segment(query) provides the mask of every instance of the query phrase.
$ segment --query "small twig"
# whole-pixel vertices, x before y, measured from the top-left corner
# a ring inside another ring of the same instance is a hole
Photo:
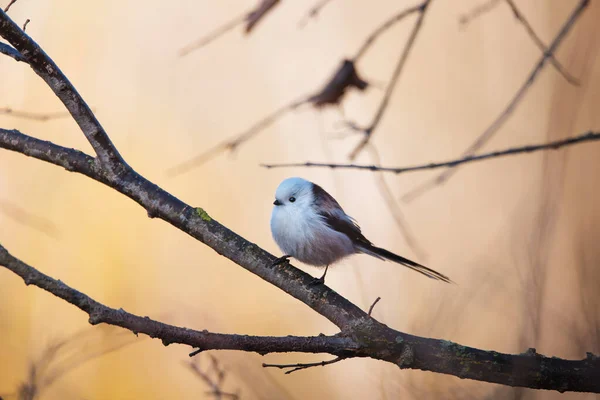
[[[404,9],[387,20],[370,34],[367,38],[363,43],[357,52],[353,60],[356,62],[365,55],[366,52],[383,33],[412,14],[422,11],[423,4],[419,4],[419,5]]]
[[[7,13],[12,5],[15,3],[16,3],[17,0],[11,0],[7,6],[5,7],[4,12]]]
[[[320,12],[331,0],[320,0],[317,4],[313,5],[306,14],[300,21],[298,24],[298,27],[301,28],[305,26],[311,18],[316,18]]]
[[[589,3],[589,0],[581,0],[565,22],[547,50],[536,64],[525,81],[517,91],[506,107],[496,118],[463,153],[462,157],[467,158],[472,155],[487,143],[504,124],[512,114],[536,79],[539,74],[543,69],[547,62],[571,29],[578,18],[582,13]],[[411,201],[427,191],[445,183],[458,169],[449,169],[405,194],[402,199],[407,202]]]
[[[30,19],[26,19],[26,20],[22,28],[24,32],[26,30],[27,26],[30,22],[31,21]]]
[[[494,9],[500,2],[500,0],[489,0],[484,3],[478,5],[472,9],[467,13],[464,14],[459,17],[459,23],[462,27],[466,27],[466,25],[470,23],[474,20],[487,13]]]
[[[290,374],[296,371],[318,366],[324,366],[336,363],[345,359],[344,357],[336,357],[336,358],[328,361],[324,361],[312,363],[283,364],[269,364],[263,363],[262,366],[266,368],[271,367],[277,368],[281,369],[292,368],[291,370],[285,372],[285,374]]]
[[[383,98],[375,115],[369,127],[357,129],[363,132],[363,138],[351,153],[349,157],[352,161],[363,150],[371,138],[374,131],[380,122],[388,106],[392,94],[401,73],[407,60],[411,50],[414,46],[415,41],[422,26],[423,21],[429,6],[432,0],[426,0],[415,10],[419,12],[419,16],[408,39],[387,87]],[[357,55],[357,58],[362,55],[364,50],[362,48]],[[412,8],[405,11],[410,13],[414,12]],[[357,124],[350,123],[350,126]]]
[[[600,132],[590,132],[574,137],[555,141],[543,144],[530,145],[482,154],[469,156],[462,158],[442,162],[423,164],[405,167],[384,167],[376,165],[341,164],[308,162],[304,163],[272,164],[261,164],[261,166],[268,168],[293,167],[323,167],[335,169],[358,169],[371,171],[390,172],[395,174],[448,167],[454,167],[462,164],[494,158],[525,153],[530,153],[545,150],[555,150],[564,147],[581,143],[600,140]]]
[[[180,49],[179,54],[180,57],[187,55],[193,51],[203,47],[209,44],[237,26],[243,24],[250,12],[244,12],[244,13],[236,17],[225,23],[206,35],[201,37],[193,42],[184,47]]]
[[[45,122],[45,121],[63,118],[70,117],[70,113],[66,112],[42,113],[36,113],[32,112],[15,110],[9,107],[0,107],[0,115],[7,115],[19,118],[32,120]]]
[[[377,297],[375,301],[373,302],[368,311],[368,314],[370,317],[375,306],[381,299],[381,297]]]

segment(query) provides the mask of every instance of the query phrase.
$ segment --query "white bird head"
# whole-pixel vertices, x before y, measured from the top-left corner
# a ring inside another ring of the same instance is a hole
[[[310,207],[313,202],[313,184],[307,180],[297,177],[291,177],[282,181],[276,190],[274,203],[275,207],[303,208]]]

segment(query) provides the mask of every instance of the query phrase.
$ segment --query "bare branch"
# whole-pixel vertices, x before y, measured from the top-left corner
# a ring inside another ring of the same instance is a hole
[[[520,11],[513,0],[504,0],[505,2],[510,8],[514,16],[517,20],[525,29],[528,34],[537,47],[544,53],[548,52],[547,47],[533,29],[530,23]],[[467,14],[464,15],[459,18],[459,22],[463,27],[475,19],[495,8],[500,2],[500,0],[491,0],[476,7]],[[565,69],[555,57],[554,54],[549,54],[549,61],[554,67],[570,84],[579,85],[578,80],[570,74]]]
[[[319,2],[312,6],[306,14],[299,23],[298,25],[300,28],[305,26],[311,18],[316,18],[321,11],[331,0],[320,0]]]
[[[391,78],[386,89],[384,96],[372,121],[368,127],[357,129],[363,132],[363,138],[351,153],[349,157],[352,161],[363,150],[371,138],[374,131],[380,122],[388,106],[391,96],[408,57],[422,26],[423,21],[431,1],[432,0],[425,0],[418,8],[419,15],[417,20],[401,54]],[[357,128],[356,123],[350,122],[349,126]],[[362,48],[357,55],[357,57],[364,53]],[[412,12],[414,11],[408,10],[404,12]]]
[[[280,108],[257,122],[248,129],[232,138],[222,142],[211,148],[167,170],[167,176],[172,177],[178,176],[202,165],[223,152],[236,150],[238,147],[258,134],[264,129],[272,124],[289,112],[294,110],[307,102],[306,96]]]
[[[179,56],[184,56],[209,44],[234,28],[239,25],[246,23],[245,32],[248,35],[254,28],[275,6],[279,4],[280,0],[263,0],[255,9],[243,13],[220,26],[213,31],[182,48],[179,52]]]
[[[26,20],[23,25],[22,30],[25,32],[28,25],[31,21],[30,19],[26,19]]]
[[[353,60],[356,62],[361,59],[378,38],[386,31],[409,16],[416,13],[422,13],[423,7],[423,3],[419,4],[419,5],[404,9],[390,18],[372,32],[363,43],[357,52]]]
[[[192,361],[186,362],[184,365],[190,369],[192,373],[207,385],[210,389],[209,394],[213,395],[216,399],[227,398],[238,400],[239,396],[236,394],[223,391],[222,387],[225,377],[225,371],[220,368],[218,360],[213,356],[211,356],[211,367],[206,370],[208,371],[203,371],[200,367],[198,358]]]
[[[361,91],[366,89],[368,83],[361,78],[356,70],[354,62],[348,60],[344,60],[332,76],[318,93],[311,95],[302,97],[280,108],[257,122],[248,129],[234,137],[218,144],[215,146],[167,170],[167,175],[171,177],[178,176],[202,165],[216,156],[224,152],[233,151],[285,115],[305,104],[311,104],[314,108],[319,109],[328,105],[335,105],[340,103],[347,90],[354,87]]]
[[[464,14],[459,17],[459,24],[464,27],[470,23],[474,20],[487,13],[491,11],[498,5],[499,5],[501,0],[488,0],[483,3],[478,5],[472,9],[467,13]]]
[[[248,15],[246,19],[246,24],[245,31],[247,34],[251,32],[258,23],[263,20],[266,15],[273,10],[274,7],[280,4],[280,0],[262,0],[260,4],[252,11]]]
[[[187,45],[179,50],[179,56],[182,57],[187,55],[195,50],[199,49],[209,44],[223,35],[233,29],[237,26],[242,24],[246,19],[249,13],[245,11],[244,13],[234,18],[220,26],[213,31],[206,35],[201,37],[193,42]]]
[[[0,53],[8,56],[16,60],[17,61],[23,62],[27,62],[23,56],[16,50],[10,46],[4,43],[0,43]]]
[[[547,150],[556,150],[568,146],[588,142],[600,140],[600,132],[590,132],[566,139],[559,140],[543,144],[530,145],[477,155],[442,162],[432,163],[403,167],[384,167],[376,165],[338,164],[330,163],[316,163],[312,162],[280,164],[261,164],[261,166],[268,168],[295,167],[322,167],[336,169],[355,169],[384,172],[389,172],[397,174],[418,171],[457,166],[462,164],[500,157]]]
[[[7,13],[12,5],[15,3],[16,3],[17,0],[11,0],[7,6],[5,7],[4,12]]]
[[[25,59],[37,75],[41,77],[63,103],[90,143],[98,156],[101,163],[111,174],[124,167],[124,161],[95,116],[90,108],[83,100],[75,88],[69,81],[53,60],[49,58],[36,42],[32,39],[2,11],[0,11],[0,35],[12,45]]]
[[[549,61],[553,66],[563,77],[568,82],[573,85],[579,86],[579,81],[566,70],[556,58],[554,54],[550,51],[533,29],[531,25],[517,7],[513,0],[505,0],[505,1],[511,9],[516,19],[520,22],[536,45],[542,53],[549,53]]]
[[[65,118],[71,115],[67,112],[41,113],[31,112],[25,111],[15,110],[9,107],[0,107],[0,115],[4,114],[18,118],[26,119],[44,122],[55,119],[60,119]]]
[[[0,264],[22,278],[27,285],[35,285],[74,305],[88,314],[90,324],[95,325],[102,323],[121,327],[129,330],[136,334],[142,333],[154,338],[159,338],[165,346],[174,343],[184,344],[205,350],[221,349],[252,351],[264,354],[275,352],[282,352],[299,351],[311,353],[330,353],[345,354],[352,353],[357,346],[351,339],[337,336],[297,337],[289,336],[283,337],[255,336],[213,333],[206,331],[197,331],[165,324],[146,317],[142,317],[129,313],[122,309],[115,309],[105,306],[86,295],[70,287],[64,283],[42,273],[12,256],[4,247],[0,244]]]
[[[381,299],[381,297],[377,297],[376,299],[369,308],[368,313],[368,314],[370,317],[375,306]]]
[[[345,359],[341,357],[337,357],[331,360],[312,363],[283,364],[271,364],[263,363],[262,366],[266,368],[271,367],[282,369],[293,368],[290,370],[285,372],[285,374],[290,374],[296,371],[318,366],[324,366],[336,363]]]
[[[488,142],[512,114],[540,73],[546,64],[583,12],[589,3],[589,0],[581,0],[565,22],[547,50],[534,67],[528,77],[515,94],[509,103],[505,108],[480,136],[466,149],[462,156],[463,158],[471,156]],[[417,187],[404,195],[403,200],[409,202],[427,191],[445,183],[457,170],[456,167],[445,171],[434,178]]]

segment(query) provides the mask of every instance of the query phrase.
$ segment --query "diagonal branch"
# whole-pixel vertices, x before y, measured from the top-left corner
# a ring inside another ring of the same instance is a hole
[[[119,168],[123,166],[124,161],[114,145],[88,105],[83,100],[75,88],[69,81],[56,64],[39,46],[36,42],[32,39],[17,25],[11,20],[6,13],[0,10],[0,35],[12,45],[24,58],[37,75],[41,77],[63,103],[86,137],[97,155],[101,164],[109,171],[116,173]]]
[[[496,118],[463,153],[462,157],[467,157],[471,156],[487,143],[504,124],[512,114],[540,73],[546,64],[588,5],[590,0],[580,0],[578,4],[567,19],[547,50],[536,64],[525,81],[518,90],[505,108]],[[452,168],[443,172],[431,180],[427,181],[404,195],[403,198],[406,201],[411,201],[427,191],[435,187],[443,184],[455,174],[458,169]]]
[[[550,51],[533,29],[530,23],[520,11],[513,0],[505,0],[505,1],[511,9],[515,17],[525,29],[533,41],[542,53],[549,53],[549,61],[553,66],[563,77],[566,81],[573,85],[579,85],[579,81],[568,72],[556,58],[554,54]]]
[[[349,155],[350,160],[355,159],[360,152],[365,148],[371,138],[374,131],[379,124],[389,104],[390,99],[397,82],[415,42],[417,36],[420,31],[425,15],[432,0],[427,0],[415,8],[419,12],[418,18],[408,39],[397,63],[394,71],[386,89],[384,96],[372,121],[368,127],[359,128],[356,123],[350,122],[349,125],[352,129],[362,131],[364,135],[362,139]],[[357,58],[363,54],[367,47],[372,41],[368,40],[359,51]],[[401,18],[405,15],[413,13],[415,9],[408,9],[403,14],[399,14]],[[380,33],[376,33],[370,37],[375,38]],[[382,27],[386,27],[385,23]]]
[[[204,350],[240,350],[264,354],[276,352],[290,352],[295,351],[311,353],[351,354],[358,346],[349,338],[338,336],[295,337],[291,336],[282,337],[258,336],[213,333],[206,331],[198,331],[166,324],[154,320],[129,313],[122,309],[114,309],[101,304],[85,294],[74,289],[62,282],[44,274],[14,257],[0,244],[0,264],[22,278],[26,285],[33,285],[45,290],[77,307],[89,315],[89,324],[96,325],[102,323],[121,327],[129,330],[136,334],[142,333],[154,338],[160,339],[165,346],[174,343],[184,344]]]
[[[23,56],[16,50],[10,46],[4,43],[0,43],[0,53],[8,56],[12,58],[17,61],[26,62],[27,62]]]
[[[9,107],[0,107],[0,115],[6,115],[18,118],[26,119],[44,122],[46,121],[68,117],[71,115],[66,112],[42,113],[17,110],[13,109]]]
[[[463,164],[495,158],[547,150],[557,150],[567,146],[594,141],[600,140],[600,132],[588,132],[581,135],[567,139],[563,139],[543,144],[530,145],[477,155],[442,162],[432,163],[403,167],[384,167],[377,165],[368,165],[346,164],[322,163],[309,162],[301,163],[273,164],[261,164],[261,166],[268,168],[295,167],[322,167],[334,169],[354,169],[385,172],[389,172],[397,174],[448,167],[454,167]]]

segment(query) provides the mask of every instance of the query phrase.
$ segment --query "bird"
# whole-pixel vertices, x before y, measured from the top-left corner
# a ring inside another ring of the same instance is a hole
[[[276,259],[273,265],[289,262],[289,258],[294,258],[308,265],[325,268],[323,275],[312,283],[324,283],[329,266],[349,256],[356,254],[366,254],[382,260],[388,260],[402,265],[433,279],[451,283],[450,278],[432,269],[379,247],[374,246],[362,233],[359,225],[352,217],[348,216],[338,202],[319,185],[299,177],[291,177],[282,181],[276,189],[270,224],[272,237],[284,255]]]

